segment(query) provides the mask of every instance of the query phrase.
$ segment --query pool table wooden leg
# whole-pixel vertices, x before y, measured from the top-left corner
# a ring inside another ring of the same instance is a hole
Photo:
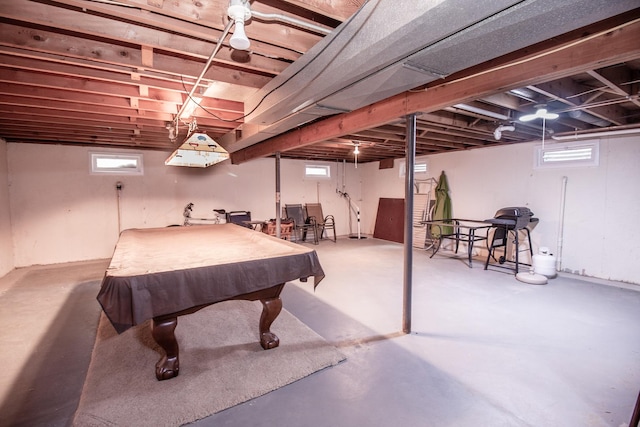
[[[259,325],[260,337],[260,341],[262,348],[266,350],[278,347],[279,345],[279,339],[275,334],[270,331],[270,327],[281,311],[282,307],[282,302],[279,296],[278,297],[267,299],[260,299],[263,306],[263,310],[261,316]]]
[[[171,317],[167,318],[153,318],[152,335],[156,342],[164,349],[166,354],[156,363],[156,377],[159,381],[169,379],[178,376],[179,370],[179,347],[174,332],[177,325],[177,317]]]

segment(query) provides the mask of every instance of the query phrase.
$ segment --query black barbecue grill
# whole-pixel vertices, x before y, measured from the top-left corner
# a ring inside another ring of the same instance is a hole
[[[527,236],[529,253],[532,257],[533,252],[530,235],[530,230],[534,228],[538,223],[538,219],[533,217],[533,214],[528,207],[506,207],[498,210],[493,218],[484,221],[491,223],[494,231],[489,248],[489,253],[485,265],[486,270],[492,258],[500,264],[507,262],[508,246],[511,240],[510,235],[514,235],[513,242],[515,245],[515,272],[518,273],[519,261],[519,235],[521,230],[525,231]],[[495,250],[499,248],[504,248],[504,254],[496,259]]]

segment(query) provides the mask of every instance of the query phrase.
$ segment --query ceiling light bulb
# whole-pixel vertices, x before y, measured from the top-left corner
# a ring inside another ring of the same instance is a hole
[[[356,144],[354,151],[354,154],[357,154],[355,155],[359,154],[359,148]]]
[[[249,7],[249,3],[245,0],[231,0],[227,13],[228,17],[235,22],[235,27],[234,32],[230,40],[230,44],[234,49],[245,50],[249,48],[250,42],[245,33],[244,26],[245,21],[251,19],[251,11]]]
[[[230,44],[232,48],[239,50],[247,50],[250,46],[250,42],[245,33],[244,28],[244,21],[240,20],[235,20],[235,27],[234,32],[230,40]]]

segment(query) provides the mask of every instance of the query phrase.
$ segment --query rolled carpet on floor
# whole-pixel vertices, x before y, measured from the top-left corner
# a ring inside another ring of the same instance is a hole
[[[178,377],[164,381],[156,381],[155,364],[163,353],[151,336],[150,326],[148,322],[118,335],[104,315],[101,316],[91,362],[74,422],[74,426],[112,426],[117,425],[154,426],[177,426],[198,420],[296,381],[324,368],[335,365],[346,358],[342,353],[284,309],[270,328],[280,339],[280,347],[266,351],[261,348],[258,335],[258,326],[262,305],[256,301],[228,301],[207,307],[193,314],[179,317],[176,335],[180,348],[180,373]]]

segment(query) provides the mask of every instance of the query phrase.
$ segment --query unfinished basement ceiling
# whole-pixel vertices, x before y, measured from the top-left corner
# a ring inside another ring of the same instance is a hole
[[[540,122],[519,123],[517,118],[541,105],[561,114],[558,120],[547,123],[548,137],[596,131],[640,129],[640,44],[638,0],[498,0],[486,3],[469,0],[422,1],[252,1],[250,8],[257,14],[244,26],[252,45],[247,52],[231,49],[227,35],[209,67],[205,67],[228,21],[226,0],[175,1],[161,0],[6,0],[0,3],[0,137],[11,143],[74,144],[95,147],[121,147],[172,151],[185,139],[189,120],[176,120],[198,77],[207,68],[195,93],[204,97],[194,114],[199,129],[221,143],[238,163],[280,152],[284,158],[354,161],[353,142],[360,143],[359,163],[404,157],[405,113],[417,113],[417,155],[539,140],[542,132]],[[515,131],[494,132],[501,125],[514,125]],[[484,74],[488,83],[478,84]],[[573,62],[554,58],[575,58]]]

